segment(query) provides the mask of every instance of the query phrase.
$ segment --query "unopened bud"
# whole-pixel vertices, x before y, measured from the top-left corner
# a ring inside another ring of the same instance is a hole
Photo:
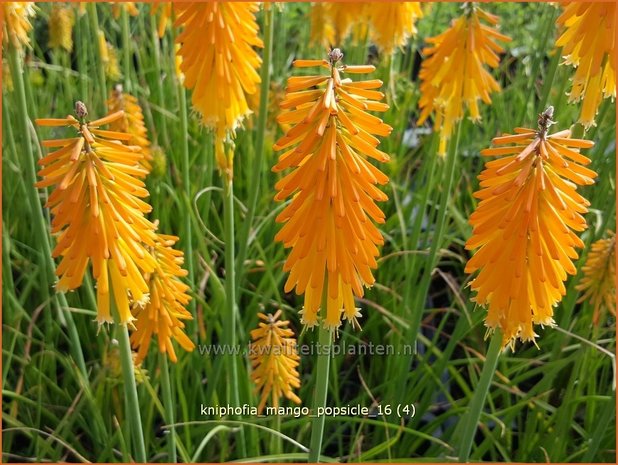
[[[78,118],[78,119],[82,120],[83,119],[88,115],[88,111],[86,105],[81,101],[77,101],[75,104],[75,112]]]

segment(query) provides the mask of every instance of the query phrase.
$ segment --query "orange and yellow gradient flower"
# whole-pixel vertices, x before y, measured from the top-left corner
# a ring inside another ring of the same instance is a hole
[[[219,2],[207,2],[203,3],[177,3],[174,8],[177,15],[175,25],[185,28],[175,40],[180,46],[177,53],[183,58],[180,68],[184,76],[184,86],[193,90],[192,97],[193,106],[201,115],[203,124],[207,127],[214,129],[216,137],[216,156],[220,170],[231,177],[233,150],[224,150],[224,142],[229,136],[233,137],[237,128],[250,111],[246,96],[257,92],[260,79],[257,70],[262,62],[254,47],[263,47],[262,41],[258,36],[258,25],[255,18],[255,12],[259,10],[258,2],[235,3]]]
[[[564,6],[564,11],[556,22],[566,28],[557,41],[556,46],[563,47],[562,52],[565,58],[564,64],[571,65],[576,68],[568,100],[572,103],[583,101],[579,122],[586,128],[595,125],[595,118],[600,104],[603,98],[616,98],[616,77],[614,59],[614,51],[616,31],[616,2],[570,2]]]
[[[92,261],[92,272],[97,284],[98,323],[113,322],[110,308],[110,293],[112,289],[119,323],[125,324],[132,321],[131,302],[145,303],[148,299],[148,286],[142,275],[154,271],[156,263],[143,245],[154,246],[155,226],[143,216],[152,209],[143,199],[149,195],[142,180],[146,173],[139,163],[144,156],[140,147],[122,144],[132,138],[129,134],[101,129],[101,127],[122,118],[122,111],[94,121],[86,121],[87,111],[84,103],[78,102],[76,106],[76,118],[71,115],[61,119],[37,119],[38,126],[71,128],[74,137],[42,141],[42,146],[56,149],[38,162],[42,167],[38,174],[43,179],[36,184],[38,188],[54,187],[46,204],[52,215],[52,233],[58,235],[57,244],[53,251],[53,257],[62,257],[56,271],[59,278],[56,287],[58,291],[74,290],[81,285],[88,264]]]
[[[375,2],[373,3],[368,3],[366,7],[371,24],[371,36],[373,41],[385,54],[389,55],[393,53],[397,47],[403,47],[411,36],[415,35],[417,31],[416,26],[416,21],[424,16],[419,2]]]
[[[383,237],[373,222],[384,223],[386,217],[374,202],[388,199],[375,185],[388,183],[387,177],[368,160],[387,162],[390,156],[376,148],[379,143],[377,136],[388,136],[392,128],[367,111],[384,112],[389,106],[379,101],[385,96],[377,90],[382,84],[381,80],[353,81],[344,75],[373,72],[374,66],[347,66],[339,63],[343,55],[337,48],[329,52],[329,60],[296,60],[293,65],[298,68],[319,66],[328,70],[328,74],[292,77],[288,79],[286,99],[280,104],[283,111],[278,122],[294,126],[273,146],[277,150],[285,150],[272,170],[276,172],[293,169],[276,184],[278,202],[291,196],[291,201],[277,217],[277,222],[285,223],[275,238],[292,249],[283,269],[290,272],[285,288],[286,293],[296,288],[296,293],[305,295],[301,321],[309,327],[316,325],[320,316],[325,327],[336,330],[344,318],[357,327],[360,313],[355,305],[354,296],[363,296],[364,286],[374,285],[374,278],[371,269],[377,266],[378,246],[383,243]],[[324,289],[325,309],[321,304]]]
[[[126,141],[127,145],[138,146],[142,149],[143,158],[139,162],[148,175],[152,169],[151,162],[153,157],[150,148],[151,144],[148,138],[148,133],[145,125],[143,112],[137,98],[123,91],[123,87],[119,83],[112,91],[107,102],[108,111],[110,114],[118,112],[122,112],[122,117],[110,122],[109,129],[113,131],[126,133],[131,135],[130,139]]]
[[[445,156],[447,144],[455,125],[463,117],[467,107],[471,119],[476,122],[480,120],[479,99],[487,104],[491,103],[490,94],[500,90],[500,86],[485,67],[496,68],[499,64],[499,54],[505,50],[495,41],[499,40],[507,42],[512,39],[500,33],[494,28],[498,23],[498,18],[475,6],[471,6],[467,13],[455,20],[450,28],[441,34],[427,39],[430,46],[424,49],[423,53],[426,57],[419,72],[421,97],[418,103],[421,109],[418,124],[422,124],[433,114],[434,131],[439,132],[440,140],[438,152],[440,156]],[[484,25],[481,21],[488,22],[491,26]]]
[[[136,329],[131,335],[132,347],[137,350],[136,363],[140,363],[146,357],[152,338],[157,336],[159,352],[166,354],[172,362],[177,362],[177,357],[172,341],[173,339],[186,351],[190,352],[196,347],[183,331],[185,326],[182,320],[189,320],[193,317],[185,308],[191,298],[188,294],[189,286],[182,282],[180,278],[187,276],[187,271],[182,268],[183,260],[183,252],[173,249],[178,237],[156,233],[155,246],[148,248],[156,263],[154,271],[144,276],[150,291],[149,300],[144,304],[134,304],[134,311],[135,320],[134,325]]]
[[[576,289],[582,292],[579,302],[589,301],[594,308],[593,315],[593,324],[597,325],[603,311],[609,311],[612,315],[616,316],[616,239],[614,231],[607,231],[607,238],[600,239],[594,243],[592,245],[584,266],[582,267],[583,275]]]
[[[501,328],[504,343],[514,347],[516,339],[534,342],[535,335],[533,325],[553,325],[553,307],[559,303],[566,291],[564,284],[568,274],[576,274],[576,269],[572,261],[578,257],[576,249],[584,246],[576,233],[586,229],[587,225],[584,216],[590,203],[576,192],[577,185],[592,185],[597,174],[583,166],[591,161],[580,153],[580,149],[593,147],[592,141],[571,138],[570,129],[548,134],[554,108],[550,107],[539,118],[539,129],[515,128],[515,134],[493,138],[494,147],[481,151],[482,156],[499,158],[486,163],[484,171],[479,175],[481,189],[473,195],[481,201],[469,220],[473,228],[473,234],[466,244],[466,250],[477,250],[466,266],[466,273],[479,273],[470,285],[476,296],[472,299],[489,310],[484,324],[490,329]]]
[[[250,357],[252,368],[251,377],[260,395],[260,400],[257,412],[261,412],[270,398],[271,404],[275,409],[279,407],[280,399],[284,396],[297,404],[301,403],[300,398],[294,393],[294,389],[298,389],[300,385],[299,374],[297,370],[300,358],[296,350],[296,342],[293,331],[288,328],[288,320],[278,320],[282,312],[278,310],[274,315],[258,313],[259,321],[258,328],[251,331],[252,342],[250,346]]]

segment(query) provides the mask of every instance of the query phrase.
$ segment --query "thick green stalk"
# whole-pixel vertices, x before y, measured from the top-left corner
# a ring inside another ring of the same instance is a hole
[[[132,94],[131,67],[131,43],[129,27],[129,15],[125,5],[121,5],[121,26],[123,57],[123,68],[125,91]]]
[[[160,78],[162,74],[161,61],[161,51],[157,28],[156,18],[154,15],[150,15],[150,23],[151,31],[154,68],[155,72],[153,82],[154,81],[157,98],[157,105],[164,107],[164,99],[163,84]],[[156,128],[162,135],[163,144],[159,143],[160,145],[169,146],[169,137],[166,119],[162,113],[159,110],[156,114],[156,119],[157,121]]]
[[[85,99],[88,92],[86,65],[87,59],[87,41],[86,28],[82,21],[84,20],[78,15],[75,24],[75,42],[81,45],[76,49],[77,68],[79,75],[79,91],[81,99]]]
[[[225,356],[223,365],[226,369],[227,382],[226,386],[227,392],[226,399],[229,405],[240,406],[240,397],[238,377],[238,361],[239,355],[234,352],[237,345],[236,322],[237,313],[236,304],[235,247],[234,199],[233,188],[233,179],[224,175],[222,176],[224,187],[223,191],[224,199],[223,209],[224,213],[225,267],[226,272],[225,281],[226,304],[223,319],[223,340]],[[242,455],[247,456],[244,452],[245,446],[244,433],[241,428],[241,439],[239,443]]]
[[[498,358],[502,348],[502,334],[500,330],[496,329],[492,337],[487,353],[479,381],[475,388],[473,397],[470,403],[468,412],[462,416],[457,428],[462,434],[460,443],[458,449],[458,457],[460,462],[468,462],[470,453],[480,417],[489,389],[492,380],[497,366]]]
[[[263,60],[261,70],[261,79],[259,113],[257,122],[255,144],[256,154],[248,177],[249,193],[248,209],[241,233],[241,237],[237,259],[237,279],[239,287],[242,279],[244,269],[243,265],[245,259],[249,241],[249,236],[256,210],[263,166],[264,152],[264,140],[268,111],[267,107],[270,87],[270,70],[272,54],[273,37],[274,29],[273,25],[275,8],[271,7],[269,11],[265,12],[264,21],[264,45]]]
[[[97,11],[96,9],[97,5],[96,3],[91,3],[87,5],[90,27],[91,39],[93,44],[94,54],[98,62],[94,65],[97,70],[98,89],[100,97],[102,100],[100,104],[97,108],[102,114],[106,112],[107,88],[104,65],[101,58],[101,53],[99,47],[99,42],[98,35],[99,27]]]
[[[317,416],[318,409],[326,407],[328,388],[328,377],[330,366],[330,362],[332,355],[332,347],[333,335],[331,331],[320,324],[317,350],[316,381],[312,410],[313,420],[312,418],[309,460],[310,464],[319,462],[322,445],[324,431],[325,419],[325,415]],[[327,288],[325,285],[323,293],[321,305],[321,312],[325,315],[327,300]]]
[[[167,437],[168,453],[168,461],[172,463],[177,463],[176,442],[176,434],[174,425],[175,421],[174,404],[172,393],[172,387],[170,381],[169,370],[169,366],[167,358],[167,354],[161,353],[159,354],[161,375],[161,384],[166,418],[165,419],[166,423],[170,425],[169,433]]]
[[[134,367],[127,326],[122,324],[117,324],[117,336],[119,344],[125,401],[126,411],[126,417],[134,442],[133,447],[136,461],[142,463],[146,462],[146,455],[142,425],[139,403],[135,378]],[[114,298],[110,299],[113,311],[115,309]]]
[[[191,193],[189,152],[188,139],[188,120],[186,98],[186,91],[182,83],[178,82],[178,89],[180,108],[180,130],[181,136],[182,176],[186,208],[191,209]],[[191,216],[188,212],[184,215],[185,229],[183,237],[185,242],[184,247],[186,251],[186,262],[188,274],[187,279],[189,282],[193,282],[194,274],[194,262],[192,232]],[[191,309],[195,308],[193,299],[189,305]]]
[[[49,294],[49,286],[54,282],[55,266],[52,256],[47,227],[43,216],[40,212],[40,200],[34,185],[37,181],[33,147],[29,129],[30,121],[28,113],[21,63],[18,51],[11,43],[8,48],[9,64],[13,81],[17,104],[17,123],[22,134],[25,150],[23,159],[29,186],[27,192],[30,204],[33,208],[34,230],[41,248],[40,255],[40,264],[44,277],[44,294]],[[72,354],[78,367],[86,379],[88,379],[87,371],[78,332],[72,315],[68,308],[64,294],[59,293],[53,299],[66,322],[70,340]]]

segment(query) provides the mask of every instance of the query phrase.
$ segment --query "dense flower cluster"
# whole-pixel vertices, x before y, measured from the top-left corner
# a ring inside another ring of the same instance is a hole
[[[292,77],[288,79],[287,94],[281,105],[283,111],[277,121],[293,126],[275,145],[275,150],[285,150],[273,170],[279,172],[292,168],[276,185],[276,200],[292,199],[276,220],[285,224],[275,238],[292,249],[283,269],[291,273],[285,286],[286,293],[296,288],[297,294],[306,294],[302,320],[308,326],[317,325],[319,308],[324,325],[332,329],[338,328],[343,317],[358,327],[357,317],[361,315],[355,305],[354,296],[363,296],[363,286],[370,286],[375,282],[371,270],[377,266],[378,247],[384,241],[374,222],[383,223],[386,217],[374,202],[387,200],[386,196],[375,184],[386,184],[389,178],[369,162],[368,157],[385,163],[390,157],[375,147],[380,143],[376,135],[388,136],[392,128],[367,111],[385,111],[389,106],[378,101],[385,96],[377,90],[383,83],[378,80],[354,82],[345,75],[373,72],[374,66],[348,66],[339,64],[342,54],[337,48],[329,53],[329,60],[296,60],[294,67],[321,67],[328,70],[328,74]]]
[[[152,337],[157,335],[160,352],[168,354],[172,362],[177,360],[172,343],[173,338],[187,351],[193,350],[194,344],[183,332],[183,320],[192,319],[191,314],[184,308],[190,299],[187,293],[189,287],[179,279],[187,274],[182,268],[183,253],[172,248],[178,238],[156,233],[156,226],[144,217],[152,209],[143,199],[149,195],[142,180],[148,173],[143,165],[145,156],[139,136],[118,130],[101,129],[102,126],[123,126],[126,115],[121,109],[98,120],[88,122],[86,106],[79,101],[76,105],[76,117],[70,115],[62,119],[38,119],[39,126],[72,128],[76,133],[76,137],[43,141],[43,146],[57,149],[39,161],[41,181],[36,184],[38,188],[54,187],[47,204],[52,214],[52,233],[59,235],[52,255],[62,257],[56,271],[59,278],[56,287],[58,291],[74,290],[80,286],[89,263],[97,285],[97,306],[99,323],[116,321],[122,324],[131,323],[135,330],[131,337],[133,346],[138,349],[137,363],[141,362],[147,353]],[[136,141],[137,145],[130,145],[130,141]],[[117,314],[112,314],[112,308],[116,309]]]
[[[30,33],[32,29],[32,25],[29,19],[34,16],[34,7],[32,2],[3,2],[3,20],[5,29],[3,32],[3,45],[10,43],[19,50],[30,47]]]
[[[592,141],[571,138],[570,129],[548,134],[553,109],[551,107],[539,117],[539,130],[516,128],[514,134],[493,138],[494,147],[481,151],[482,156],[499,158],[488,162],[479,177],[481,188],[474,196],[481,201],[469,220],[474,232],[466,244],[468,250],[478,249],[466,266],[466,273],[479,273],[470,286],[477,293],[473,300],[489,309],[485,322],[490,329],[501,328],[505,344],[514,346],[515,340],[533,341],[535,337],[533,325],[553,325],[553,308],[562,298],[566,291],[564,284],[568,274],[575,274],[576,270],[572,260],[579,257],[575,249],[583,247],[583,243],[576,234],[587,227],[584,215],[590,203],[576,192],[577,185],[591,185],[597,174],[583,166],[591,161],[580,153],[580,149],[593,147]]]
[[[137,99],[133,96],[123,91],[122,85],[117,85],[112,91],[108,100],[107,105],[109,113],[114,113],[122,111],[123,116],[111,122],[109,128],[114,131],[124,132],[132,136],[127,142],[128,145],[138,146],[142,149],[143,157],[139,162],[148,174],[151,170],[152,154],[150,148],[151,143],[148,138],[148,133],[146,128],[142,109]]]
[[[594,308],[593,315],[593,324],[598,324],[601,315],[604,309],[614,315],[616,314],[616,239],[614,231],[608,231],[606,238],[600,239],[593,244],[588,254],[585,264],[582,268],[583,276],[576,289],[583,292],[578,302],[589,301]]]
[[[49,46],[52,48],[61,48],[68,52],[71,52],[73,48],[73,40],[72,36],[75,19],[74,9],[70,7],[56,4],[53,5],[48,24],[49,26]]]
[[[421,110],[418,124],[423,124],[432,114],[434,128],[440,135],[439,154],[443,156],[446,152],[446,146],[456,123],[463,117],[467,107],[473,121],[480,121],[479,100],[491,104],[490,93],[500,90],[500,86],[485,67],[496,68],[499,63],[499,53],[505,51],[495,40],[508,41],[512,40],[490,26],[483,24],[481,20],[495,27],[499,19],[478,7],[470,7],[469,11],[454,21],[450,28],[437,36],[425,39],[431,45],[422,50],[425,56],[419,75],[421,82],[420,86],[421,96],[419,103]]]
[[[177,36],[176,41],[180,46],[177,53],[183,59],[180,68],[184,76],[184,84],[188,89],[193,89],[192,98],[193,105],[200,114],[204,125],[215,130],[217,162],[221,171],[231,176],[233,166],[230,151],[224,150],[224,142],[228,136],[233,136],[238,126],[250,111],[246,95],[256,93],[261,79],[256,69],[261,65],[261,59],[254,48],[264,46],[258,35],[258,27],[255,17],[258,6],[257,2],[238,3],[216,2],[205,3],[178,3],[175,7],[177,18],[175,25],[183,27],[183,31]]]
[[[158,340],[158,345],[160,353],[167,353],[171,361],[176,362],[177,358],[172,342],[172,338],[185,350],[189,352],[194,349],[194,344],[183,331],[184,327],[183,320],[193,319],[191,315],[185,308],[191,298],[187,293],[190,287],[179,279],[187,275],[187,271],[182,269],[183,259],[183,253],[173,248],[178,239],[174,236],[155,234],[154,247],[150,247],[150,253],[156,263],[153,272],[144,274],[150,293],[148,303],[134,305],[135,325],[136,330],[131,335],[132,346],[138,350],[136,362],[141,362],[147,354],[150,343],[155,335]]]
[[[562,52],[565,58],[564,64],[571,65],[576,68],[569,97],[569,102],[576,102],[583,101],[579,122],[587,128],[595,124],[594,120],[600,104],[603,98],[616,98],[616,76],[614,58],[614,51],[616,31],[616,4],[612,2],[570,2],[564,6],[564,11],[558,19],[558,24],[564,26],[565,30],[557,40],[556,45],[563,48]]]
[[[94,121],[86,121],[87,111],[80,101],[76,108],[77,118],[70,115],[62,119],[39,119],[36,124],[43,126],[72,128],[75,137],[42,141],[43,146],[57,149],[39,161],[42,168],[38,174],[44,179],[36,184],[38,188],[54,187],[47,204],[52,214],[52,233],[59,234],[53,256],[63,257],[57,268],[59,279],[56,287],[60,291],[72,290],[80,286],[88,264],[92,261],[92,271],[97,284],[98,319],[100,323],[113,321],[110,306],[110,295],[112,291],[118,315],[117,321],[124,324],[133,321],[130,302],[147,303],[149,288],[142,274],[153,272],[156,263],[143,245],[154,246],[155,226],[143,216],[152,209],[143,199],[149,195],[141,179],[147,175],[139,163],[144,156],[140,147],[122,144],[131,138],[130,134],[100,129],[124,116],[121,111]]]
[[[296,342],[293,331],[288,328],[288,320],[278,320],[282,312],[278,310],[274,315],[258,313],[259,321],[258,328],[251,331],[252,342],[250,348],[250,357],[252,369],[251,377],[260,395],[260,401],[258,407],[258,412],[262,411],[270,397],[273,408],[278,408],[280,400],[283,396],[300,405],[301,400],[293,391],[301,386],[297,369],[300,359],[296,350]]]

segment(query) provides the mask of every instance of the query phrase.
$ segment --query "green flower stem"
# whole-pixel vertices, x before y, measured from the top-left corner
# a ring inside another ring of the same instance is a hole
[[[271,6],[269,11],[265,12],[264,21],[264,45],[263,60],[261,68],[261,79],[259,112],[256,130],[256,136],[255,143],[256,153],[252,168],[249,172],[248,182],[249,186],[249,194],[248,209],[241,233],[236,267],[239,287],[244,273],[244,263],[246,256],[249,240],[249,236],[256,210],[262,172],[264,155],[264,140],[268,111],[267,107],[270,87],[270,71],[272,56],[272,51],[274,27],[273,28],[275,6]]]
[[[178,95],[180,107],[180,133],[184,135],[181,139],[182,173],[182,179],[185,197],[185,202],[189,212],[191,208],[191,192],[189,151],[188,140],[188,121],[186,97],[186,91],[182,83],[178,81]],[[188,273],[187,282],[194,282],[194,262],[192,233],[191,214],[184,215],[185,227],[183,238],[185,242],[184,247],[186,251],[186,264]],[[193,310],[195,305],[193,299],[189,304],[189,308]]]
[[[158,35],[156,17],[151,14],[150,17],[150,23],[153,55],[154,67],[155,72],[153,82],[155,83],[155,87],[157,98],[157,104],[162,107],[164,106],[165,102],[163,88],[163,84],[160,78],[163,74],[161,64],[161,49]],[[165,116],[159,111],[156,112],[156,128],[162,135],[163,143],[159,142],[159,145],[170,146],[170,141],[167,126],[167,122]]]
[[[40,201],[37,191],[34,185],[37,181],[33,147],[29,129],[30,121],[28,114],[22,68],[18,50],[11,43],[8,48],[9,62],[17,102],[17,123],[22,136],[25,149],[24,164],[29,187],[27,191],[29,202],[33,209],[34,230],[37,242],[41,248],[39,265],[43,273],[44,280],[43,284],[44,296],[49,294],[49,286],[55,281],[55,264],[51,254],[51,249],[47,227],[40,206]],[[86,380],[88,375],[78,332],[72,314],[68,309],[68,305],[64,293],[59,293],[52,298],[59,313],[65,319],[71,343],[71,349],[72,355],[78,367]]]
[[[224,198],[223,208],[224,212],[225,266],[226,273],[225,280],[225,288],[226,298],[225,311],[222,316],[223,322],[223,341],[225,352],[224,365],[227,379],[226,386],[227,393],[226,398],[229,405],[240,406],[240,398],[238,378],[238,355],[232,352],[237,343],[236,324],[237,312],[236,305],[235,260],[235,246],[234,199],[232,178],[224,174],[222,177],[224,186],[223,192]],[[241,438],[239,445],[242,456],[246,456],[245,449],[244,433],[241,428]]]
[[[316,382],[312,410],[313,420],[312,418],[309,460],[310,463],[318,463],[321,451],[324,431],[325,420],[325,416],[317,417],[318,409],[326,406],[328,387],[328,375],[329,373],[332,348],[333,335],[331,331],[321,324],[319,325],[317,358],[316,375]],[[321,305],[321,312],[325,315],[327,300],[327,286],[325,286],[323,293]]]
[[[146,462],[146,455],[142,424],[134,370],[134,366],[130,344],[128,329],[126,324],[118,324],[116,333],[119,344],[125,401],[126,417],[133,440],[133,447],[136,461],[142,463]],[[112,307],[112,311],[117,313],[114,299],[112,296],[110,303]],[[113,295],[110,288],[110,294]]]
[[[79,92],[82,99],[88,94],[88,83],[87,81],[88,75],[86,71],[87,55],[87,41],[86,28],[82,18],[78,15],[75,22],[75,42],[82,45],[76,50],[77,68],[79,75]]]
[[[161,383],[163,398],[163,402],[165,410],[165,420],[168,425],[170,425],[169,433],[167,437],[168,453],[168,461],[171,463],[177,463],[176,442],[176,433],[174,425],[175,421],[174,404],[172,393],[172,387],[170,381],[169,370],[169,366],[167,358],[167,354],[161,353],[159,354],[161,377]]]
[[[132,94],[131,67],[131,46],[132,42],[130,38],[129,23],[129,16],[128,11],[125,5],[121,5],[121,28],[123,55],[123,68],[125,91]]]
[[[502,347],[502,334],[500,330],[496,329],[492,337],[487,353],[479,381],[474,391],[474,394],[470,402],[469,409],[467,413],[463,415],[457,428],[462,434],[461,439],[458,449],[458,457],[460,462],[468,462],[474,438],[483,407],[489,390],[490,384],[495,372],[498,360]]]
[[[90,31],[92,38],[94,53],[97,63],[94,65],[98,72],[96,76],[100,94],[101,102],[98,108],[102,114],[106,113],[107,107],[106,103],[107,101],[107,86],[104,65],[102,61],[99,46],[98,31],[100,30],[99,25],[97,11],[96,9],[97,5],[96,3],[91,3],[87,5],[88,11],[88,15],[90,26]],[[85,95],[80,97],[85,98]]]

